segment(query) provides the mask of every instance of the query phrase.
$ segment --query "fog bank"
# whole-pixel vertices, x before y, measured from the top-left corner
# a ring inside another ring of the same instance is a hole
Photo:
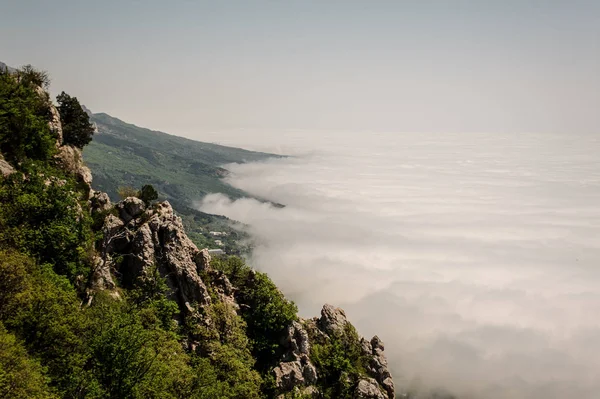
[[[378,334],[386,344],[386,351],[397,387],[442,387],[465,397],[494,398],[597,398],[600,391],[600,241],[600,141],[591,135],[369,134],[287,132],[252,136],[252,144],[241,135],[220,138],[220,142],[295,153],[295,157],[255,164],[229,165],[229,183],[250,193],[287,205],[280,209],[249,199],[233,201],[219,194],[209,195],[198,204],[203,211],[220,214],[246,223],[258,244],[251,261],[255,267],[268,273],[289,297],[298,302],[302,316],[315,316],[324,302],[343,307],[362,335]]]

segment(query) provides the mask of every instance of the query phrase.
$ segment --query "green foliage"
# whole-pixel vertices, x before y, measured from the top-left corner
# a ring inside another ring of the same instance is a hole
[[[318,337],[310,337],[313,342],[311,349],[311,359],[319,371],[319,377],[318,384],[322,391],[325,399],[344,398],[351,398],[355,387],[361,376],[365,376],[365,368],[369,359],[363,353],[358,334],[352,325],[346,324],[343,330],[331,335],[329,339],[319,341]]]
[[[12,247],[29,254],[39,260],[40,263],[48,263],[53,265],[57,273],[73,278],[78,275],[88,273],[89,253],[92,249],[93,239],[91,228],[91,217],[83,211],[78,202],[79,196],[74,182],[70,178],[61,179],[45,175],[53,171],[50,169],[32,165],[27,170],[27,175],[15,173],[0,182],[0,247]]]
[[[0,398],[3,399],[49,399],[57,397],[51,391],[47,384],[47,378],[43,373],[43,369],[37,361],[29,356],[22,345],[13,334],[8,333],[0,321]]]
[[[215,259],[212,264],[214,268],[224,271],[233,285],[237,287],[236,300],[242,305],[241,314],[247,325],[247,332],[252,344],[252,352],[257,361],[257,369],[264,373],[279,360],[281,340],[291,322],[297,319],[297,307],[293,302],[288,301],[266,274],[255,271],[245,264],[243,260],[237,257],[229,257],[223,260]]]
[[[180,312],[177,303],[169,298],[171,291],[168,286],[165,279],[161,275],[157,266],[153,265],[146,273],[145,275],[138,278],[134,287],[127,294],[130,302],[139,309],[142,320],[146,326],[154,325],[158,325],[166,331],[174,331],[176,328],[174,321],[175,316]]]
[[[158,193],[155,188],[151,185],[144,185],[141,189],[138,195],[141,200],[148,206],[151,202],[157,200],[158,198]]]
[[[94,375],[105,391],[104,395],[108,398],[175,398],[178,390],[183,389],[190,374],[188,363],[189,359],[178,342],[176,334],[163,330],[157,325],[144,325],[139,308],[132,308],[126,302],[115,300],[105,295],[98,295],[93,306],[88,311],[95,333],[90,336],[88,344],[90,349]]]
[[[250,349],[250,344],[245,329],[246,325],[244,321],[232,308],[229,304],[216,300],[212,304],[204,308],[201,321],[194,317],[188,318],[188,328],[194,338],[198,340],[200,346],[196,351],[209,359],[216,375],[217,379],[224,382],[220,387],[220,398],[260,398],[261,376],[253,369],[254,361]],[[205,320],[210,320],[209,324],[202,322]]]
[[[162,318],[148,316],[159,312],[161,300],[166,300],[160,284],[139,295],[140,301],[116,300],[103,293],[96,294],[91,307],[82,308],[74,290],[66,279],[55,274],[49,267],[38,267],[32,259],[12,251],[0,251],[0,286],[5,287],[14,282],[13,290],[0,297],[1,321],[11,333],[23,340],[27,355],[18,353],[26,367],[46,374],[41,381],[48,381],[61,398],[210,398],[193,391],[206,382],[211,384],[209,391],[221,385],[211,377],[218,374],[202,360],[192,360],[179,343],[180,339],[171,326],[165,330]],[[3,336],[0,330],[0,365],[3,358]],[[42,368],[26,360],[39,358]],[[0,371],[0,383],[14,379],[4,376]],[[195,372],[207,372],[206,376],[198,376]],[[41,380],[33,375],[31,383]]]
[[[27,159],[47,161],[56,153],[56,135],[50,129],[48,123],[51,117],[48,96],[37,92],[34,78],[24,78],[33,74],[31,71],[20,80],[14,75],[6,73],[0,73],[0,151],[13,166],[17,167]]]
[[[0,281],[19,281],[18,288],[14,288],[10,296],[3,297],[0,307],[14,310],[9,313],[3,313],[1,320],[7,328],[23,340],[28,351],[32,355],[39,358],[54,386],[62,396],[75,397],[82,392],[93,391],[93,378],[85,371],[86,359],[86,345],[84,337],[89,325],[84,313],[80,312],[79,303],[75,291],[66,279],[57,275],[48,267],[38,267],[32,259],[12,251],[1,251],[0,256]]]
[[[58,108],[62,124],[63,136],[63,143],[82,148],[86,145],[91,142],[94,131],[94,127],[90,122],[89,115],[84,111],[76,97],[72,97],[64,92],[57,96]]]

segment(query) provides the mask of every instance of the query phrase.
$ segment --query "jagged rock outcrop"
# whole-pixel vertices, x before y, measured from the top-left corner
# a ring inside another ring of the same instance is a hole
[[[158,267],[161,275],[165,276],[174,298],[183,309],[192,310],[192,304],[205,305],[211,302],[208,290],[197,272],[209,268],[210,256],[207,250],[199,250],[185,234],[181,218],[175,215],[170,204],[165,201],[147,209],[142,201],[137,198],[130,197],[114,206],[120,216],[109,214],[105,219],[102,229],[104,237],[99,249],[103,261],[97,263],[90,286],[95,287],[111,286],[106,277],[113,271],[120,274],[125,284],[131,284],[137,279],[145,279],[153,266]],[[113,260],[117,258],[121,259],[118,265]]]
[[[4,158],[2,154],[0,154],[0,172],[4,178],[5,177],[6,177],[13,173],[15,170]]]
[[[57,159],[61,168],[70,173],[80,182],[84,183],[88,187],[90,197],[93,193],[92,188],[91,190],[92,178],[91,170],[83,163],[82,153],[80,149],[69,145],[61,145],[58,149]]]
[[[308,333],[304,328],[301,323],[295,321],[287,328],[287,333],[282,342],[282,345],[285,350],[281,363],[273,369],[276,385],[279,390],[284,392],[288,392],[298,388],[301,394],[316,393],[317,389],[313,386],[317,381],[318,376],[316,368],[310,360],[310,346]]]
[[[91,210],[93,214],[94,213],[103,212],[111,209],[112,205],[109,197],[106,193],[99,191],[94,191],[90,199]]]
[[[119,217],[126,223],[139,216],[145,211],[145,206],[144,202],[140,199],[135,197],[129,197],[124,200],[118,203],[115,208],[119,213]]]
[[[380,390],[376,380],[371,378],[360,380],[355,390],[354,395],[354,399],[386,399],[387,397]]]
[[[176,215],[167,201],[148,207],[139,198],[131,197],[111,206],[106,194],[94,192],[90,200],[92,212],[108,211],[102,227],[103,239],[99,246],[92,278],[89,288],[93,295],[93,290],[114,290],[115,286],[112,276],[117,273],[125,286],[150,277],[154,265],[166,280],[172,292],[172,299],[177,301],[182,311],[197,315],[195,305],[203,307],[211,304],[213,300],[201,276],[209,278],[213,294],[217,294],[217,300],[230,304],[233,312],[239,311],[240,307],[235,298],[236,289],[224,273],[210,268],[210,256],[207,250],[199,250],[186,235],[180,218]],[[278,399],[301,393],[305,397],[320,398],[319,371],[311,359],[311,342],[325,344],[335,336],[345,335],[350,325],[343,309],[327,304],[323,306],[320,318],[295,321],[289,326],[281,342],[282,356],[271,372],[274,378]],[[394,399],[394,387],[384,354],[384,343],[376,336],[369,341],[354,335],[354,340],[362,349],[368,374],[355,381],[354,398]],[[199,317],[198,323],[211,323]],[[192,343],[192,349],[198,343]]]
[[[365,354],[371,358],[368,367],[368,372],[382,387],[387,393],[389,398],[393,398],[395,390],[394,384],[388,366],[387,360],[384,354],[384,343],[380,340],[378,336],[374,336],[370,342],[365,340],[363,337],[361,340],[361,345]]]
[[[51,118],[49,122],[50,129],[53,131],[57,138],[56,144],[58,148],[63,145],[63,134],[62,125],[59,112],[57,108],[51,104],[50,109]]]
[[[327,334],[333,334],[342,331],[348,322],[345,313],[342,308],[337,308],[329,304],[325,304],[321,311],[321,318],[316,321],[320,330]]]

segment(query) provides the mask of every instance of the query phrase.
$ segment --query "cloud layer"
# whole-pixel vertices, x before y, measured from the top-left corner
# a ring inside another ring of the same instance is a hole
[[[202,210],[227,216],[247,223],[258,244],[252,260],[254,266],[269,273],[286,294],[298,303],[303,316],[316,315],[325,301],[344,307],[362,335],[378,334],[386,343],[386,351],[399,388],[443,388],[466,397],[491,398],[596,398],[600,389],[600,240],[600,142],[592,136],[452,134],[312,135],[310,145],[298,131],[276,138],[303,155],[256,164],[230,165],[229,183],[252,194],[286,204],[282,210],[249,198],[233,201],[219,194],[208,195],[199,205]]]

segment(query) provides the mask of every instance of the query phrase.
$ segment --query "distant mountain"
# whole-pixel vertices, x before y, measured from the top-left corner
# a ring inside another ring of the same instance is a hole
[[[91,120],[98,128],[93,140],[84,150],[84,160],[93,172],[95,188],[108,193],[113,200],[117,200],[119,187],[130,186],[137,189],[144,184],[152,184],[158,191],[161,199],[168,199],[176,211],[183,217],[187,233],[201,247],[214,245],[214,238],[209,235],[209,230],[223,231],[228,230],[225,218],[206,214],[193,209],[193,202],[199,200],[208,193],[219,192],[234,198],[245,196],[244,192],[225,183],[222,179],[229,172],[221,166],[228,163],[239,163],[263,160],[276,155],[251,151],[196,141],[139,127],[103,113],[91,114]],[[236,252],[231,238],[227,249]],[[227,237],[236,237],[231,234]]]
[[[0,61],[0,72],[9,71],[7,72],[12,73],[16,72],[16,69],[13,68]]]

